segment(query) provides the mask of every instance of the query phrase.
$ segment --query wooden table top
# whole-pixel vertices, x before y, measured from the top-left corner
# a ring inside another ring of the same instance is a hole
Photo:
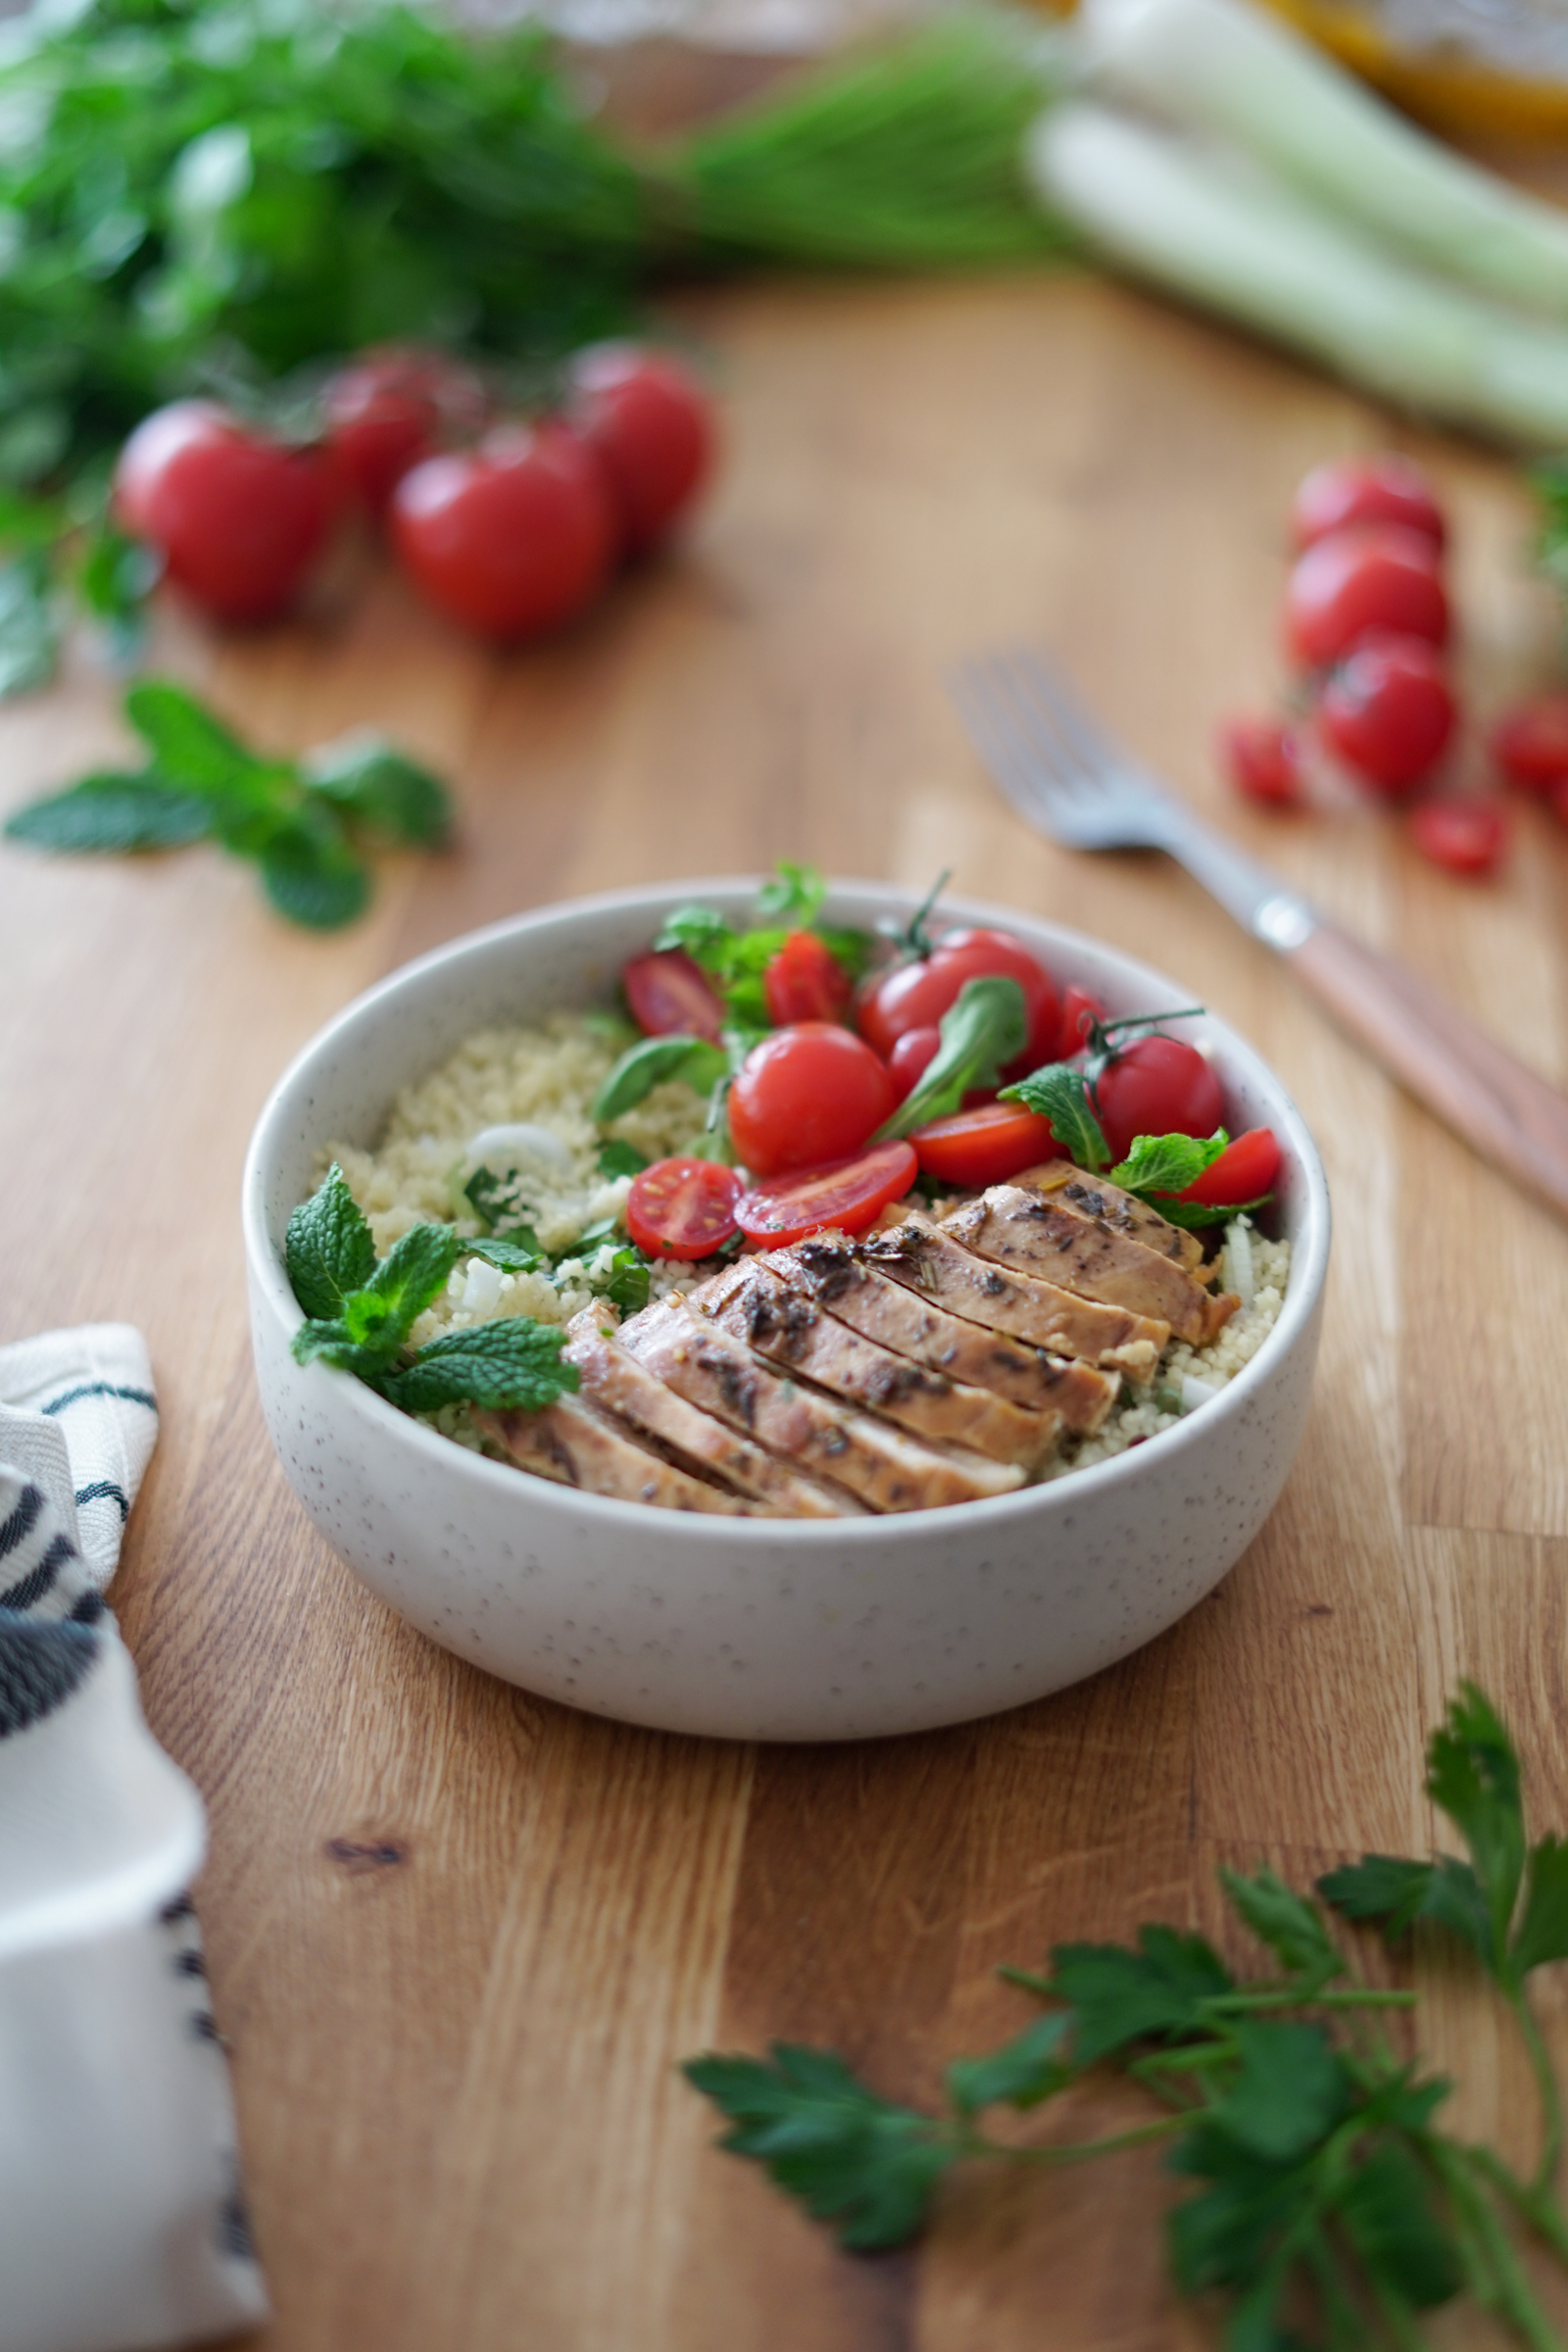
[[[0,1107],[6,1208],[0,1340],[86,1318],[130,1318],[150,1337],[164,1430],[115,1592],[154,1730],[205,1793],[213,1841],[199,1891],[218,2019],[231,2046],[249,2193],[277,2310],[265,2352],[867,2352],[867,2347],[1131,2352],[1210,2340],[1162,2283],[1154,2163],[960,2189],[918,2254],[849,2258],[746,2168],[710,2150],[711,2117],[674,2072],[683,2054],[782,2036],[832,2042],[892,2094],[929,2096],[944,2063],[1023,2022],[994,1967],[1161,1917],[1215,1927],[1214,1865],[1266,1860],[1298,1881],[1362,1848],[1426,1849],[1421,1744],[1461,1672],[1502,1701],[1527,1750],[1540,1821],[1568,1826],[1568,1454],[1556,1387],[1568,1295],[1568,1235],[1402,1099],[1183,877],[1157,860],[1084,860],[1031,838],[986,780],[944,697],[942,675],[967,650],[1044,637],[1135,748],[1348,923],[1406,958],[1558,1081],[1568,1080],[1568,836],[1527,811],[1507,877],[1470,887],[1418,863],[1389,820],[1362,807],[1278,823],[1230,802],[1208,755],[1215,718],[1273,692],[1286,498],[1310,463],[1390,437],[1387,418],[1283,362],[1143,299],[1069,276],[951,285],[781,285],[706,295],[685,314],[715,354],[730,429],[724,480],[687,549],[561,643],[500,660],[458,639],[379,573],[315,624],[223,644],[170,616],[157,653],[263,740],[290,749],[373,720],[452,775],[462,806],[462,845],[440,861],[389,860],[369,919],[332,939],[287,930],[216,852],[94,865],[0,853]],[[867,1746],[752,1749],[631,1731],[530,1698],[433,1648],[356,1584],[310,1527],[275,1465],[256,1402],[245,1321],[236,1194],[248,1129],[284,1061],[352,994],[414,953],[514,909],[603,887],[764,865],[783,855],[921,889],[947,864],[957,888],[1088,928],[1168,969],[1258,1045],[1298,1097],[1328,1161],[1339,1225],[1317,1394],[1302,1451],[1270,1526],[1214,1596],[1146,1651],[1076,1690],[980,1725]],[[1509,466],[1448,440],[1407,434],[1452,503],[1467,670],[1483,705],[1549,668],[1554,616],[1527,576],[1528,502]],[[61,689],[0,710],[5,805],[122,749],[112,687],[80,662]],[[1479,2004],[1431,1972],[1430,2055],[1461,2077],[1457,2121],[1517,2139],[1530,2120],[1511,2051]]]

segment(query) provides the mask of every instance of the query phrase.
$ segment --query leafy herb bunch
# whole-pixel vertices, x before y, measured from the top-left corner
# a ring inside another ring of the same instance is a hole
[[[1419,1918],[1446,1932],[1472,1956],[1517,2019],[1539,2082],[1543,2119],[1540,2161],[1526,2179],[1493,2150],[1446,2134],[1435,2119],[1451,2085],[1393,2050],[1379,2013],[1414,2007],[1416,1995],[1357,1981],[1317,1901],[1289,1889],[1272,1871],[1219,1874],[1229,1906],[1273,1959],[1267,1975],[1241,1983],[1200,1936],[1146,1924],[1134,1944],[1058,1944],[1045,1975],[1004,1968],[1003,1976],[1042,2004],[1042,2013],[1002,2048],[949,2066],[945,2111],[933,2115],[881,2098],[831,2052],[777,2043],[768,2059],[711,2054],[688,2062],[686,2075],[729,2122],[722,2145],[764,2166],[773,2181],[858,2250],[895,2246],[919,2232],[943,2178],[971,2158],[1051,2168],[1163,2140],[1170,2172],[1195,2186],[1167,2214],[1167,2255],[1182,2291],[1217,2290],[1228,2300],[1227,2352],[1345,2352],[1363,2345],[1411,2352],[1426,2342],[1420,2319],[1467,2291],[1535,2352],[1564,2352],[1520,2261],[1519,2230],[1537,2236],[1568,2269],[1568,2228],[1554,2191],[1563,2132],[1559,2090],[1527,1996],[1533,1971],[1568,1956],[1568,1845],[1550,1835],[1527,1845],[1516,1753],[1492,1705],[1465,1683],[1429,1744],[1428,1792],[1459,1831],[1470,1856],[1410,1860],[1375,1855],[1318,1881],[1323,1904],[1398,1941]],[[1014,2143],[986,2133],[986,2109],[1034,2110],[1105,2070],[1143,2091],[1159,2111],[1148,2122],[1090,2143]]]

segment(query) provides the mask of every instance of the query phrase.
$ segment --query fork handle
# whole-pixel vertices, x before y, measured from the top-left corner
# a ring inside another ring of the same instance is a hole
[[[1504,1047],[1401,965],[1334,926],[1320,921],[1303,942],[1287,950],[1289,964],[1343,1027],[1432,1111],[1487,1160],[1568,1216],[1568,1100],[1515,1058]]]

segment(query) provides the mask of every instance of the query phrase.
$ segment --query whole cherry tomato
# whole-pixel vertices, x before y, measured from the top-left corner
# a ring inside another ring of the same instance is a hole
[[[835,1162],[860,1150],[895,1107],[894,1086],[885,1064],[859,1037],[833,1022],[807,1021],[771,1033],[749,1053],[728,1092],[729,1130],[738,1155],[755,1177],[770,1177],[781,1171]]]
[[[1268,1128],[1249,1131],[1234,1139],[1202,1174],[1177,1197],[1182,1200],[1214,1206],[1237,1205],[1262,1198],[1270,1191],[1277,1176],[1281,1153],[1277,1139]]]
[[[117,465],[114,487],[115,513],[126,530],[161,551],[167,573],[217,618],[235,623],[256,623],[278,617],[294,603],[326,536],[335,506],[331,478],[318,452],[285,446],[252,431],[217,404],[190,400],[155,412],[129,436]]]
[[[1319,718],[1324,736],[1346,764],[1381,790],[1396,795],[1415,784],[1432,768],[1447,745],[1455,724],[1456,707],[1437,651],[1423,639],[1378,633],[1353,650],[1328,677],[1319,702]]]
[[[931,1026],[905,1031],[895,1042],[887,1063],[898,1100],[903,1102],[941,1049],[940,1027]]]
[[[1299,738],[1293,728],[1270,719],[1239,718],[1226,721],[1219,730],[1218,747],[1221,767],[1236,790],[1249,800],[1271,808],[1300,808],[1305,799],[1305,776]]]
[[[1330,462],[1313,469],[1299,484],[1292,504],[1292,525],[1297,546],[1303,549],[1335,531],[1357,524],[1395,524],[1427,538],[1440,554],[1447,540],[1446,520],[1427,473],[1416,463],[1395,452]]]
[[[718,994],[695,960],[682,950],[653,951],[632,959],[622,970],[621,985],[633,1017],[646,1036],[690,1035],[717,1044],[724,1021],[724,1007]]]
[[[327,379],[321,397],[329,451],[345,480],[372,515],[382,514],[402,475],[450,439],[472,438],[485,423],[488,405],[483,383],[472,369],[443,353],[415,346],[386,346],[368,350]]]
[[[429,600],[463,625],[499,641],[516,641],[564,624],[585,610],[605,581],[613,553],[614,519],[601,468],[579,439],[559,423],[545,421],[534,427],[515,424],[495,429],[471,452],[429,457],[403,477],[392,496],[391,518],[394,542],[403,564]]]
[[[938,1027],[969,979],[998,976],[1014,978],[1023,990],[1030,1031],[1026,1048],[1003,1076],[1023,1075],[1054,1058],[1060,1027],[1059,1004],[1054,982],[1026,948],[1008,933],[990,929],[959,929],[941,937],[930,955],[896,966],[873,982],[861,995],[857,1015],[860,1032],[885,1059],[890,1058],[898,1039],[908,1030]]]
[[[1069,1061],[1086,1050],[1091,1024],[1103,1021],[1107,1016],[1104,1006],[1093,994],[1076,983],[1070,983],[1062,994],[1056,1058]]]
[[[1000,1183],[1033,1165],[1062,1155],[1048,1120],[1019,1103],[995,1102],[930,1123],[910,1136],[921,1170],[941,1182],[978,1188]]]
[[[1109,1147],[1117,1160],[1126,1156],[1138,1136],[1176,1133],[1206,1139],[1224,1123],[1224,1102],[1219,1082],[1206,1058],[1188,1042],[1154,1033],[1136,1040],[1115,1055],[1099,1079],[1097,1088],[1100,1121]]]
[[[710,1255],[737,1233],[735,1204],[744,1187],[735,1170],[717,1163],[687,1157],[671,1157],[655,1163],[634,1177],[626,1201],[626,1227],[632,1240],[646,1254],[694,1261]]]
[[[886,1204],[906,1195],[917,1174],[916,1152],[907,1141],[890,1141],[827,1165],[791,1172],[744,1193],[734,1206],[735,1221],[750,1239],[783,1248],[828,1227],[851,1235],[865,1230]]]
[[[763,987],[769,1019],[776,1027],[810,1020],[837,1021],[846,1017],[854,992],[848,975],[819,934],[800,929],[789,934],[763,971]]]
[[[1568,692],[1548,692],[1528,700],[1505,712],[1490,731],[1489,748],[1494,765],[1509,784],[1523,791],[1544,794],[1568,777]]]
[[[1425,803],[1411,813],[1411,834],[1420,852],[1434,862],[1454,872],[1472,876],[1488,875],[1498,867],[1508,847],[1509,829],[1506,811],[1495,803],[1479,800],[1436,800]]]
[[[1360,526],[1330,534],[1307,549],[1293,567],[1286,591],[1286,632],[1291,655],[1306,668],[1324,668],[1346,655],[1372,630],[1394,631],[1443,646],[1449,632],[1448,607],[1432,542],[1417,533],[1392,525]]]
[[[569,412],[572,423],[601,461],[612,490],[624,551],[641,554],[666,536],[696,498],[711,466],[714,440],[710,405],[688,371],[670,356],[623,343],[608,343],[581,350],[571,363]]]

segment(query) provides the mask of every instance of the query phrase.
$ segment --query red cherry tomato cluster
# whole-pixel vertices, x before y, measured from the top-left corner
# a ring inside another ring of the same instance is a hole
[[[147,417],[126,442],[116,472],[115,505],[122,527],[161,552],[167,572],[216,619],[254,624],[282,616],[302,596],[338,519],[352,506],[386,523],[396,557],[428,600],[462,625],[498,642],[516,642],[574,619],[602,591],[618,562],[647,554],[676,526],[702,488],[713,460],[711,406],[685,368],[669,357],[625,343],[583,350],[569,363],[561,414],[528,422],[495,417],[485,385],[474,371],[444,354],[397,346],[366,354],[328,379],[320,396],[321,437],[305,447],[283,442],[210,401],[179,402]]]
[[[1392,454],[1324,464],[1299,484],[1290,517],[1297,552],[1284,599],[1284,636],[1308,715],[1304,722],[1242,717],[1222,727],[1218,744],[1220,762],[1236,789],[1255,805],[1276,810],[1301,808],[1309,798],[1310,752],[1314,744],[1369,794],[1401,803],[1429,783],[1454,738],[1460,712],[1445,660],[1452,621],[1444,572],[1448,528],[1429,479],[1410,460]],[[1489,801],[1430,800],[1411,815],[1411,837],[1423,854],[1455,871],[1477,874],[1494,871],[1507,848],[1507,818]]]

